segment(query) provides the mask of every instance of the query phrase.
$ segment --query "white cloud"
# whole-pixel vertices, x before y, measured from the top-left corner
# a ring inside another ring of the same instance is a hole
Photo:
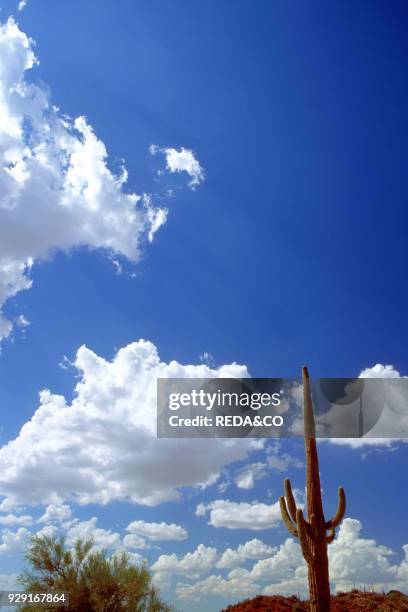
[[[216,548],[206,546],[200,543],[195,551],[178,558],[176,554],[165,555],[161,555],[151,567],[151,570],[160,574],[173,574],[184,575],[191,578],[196,578],[206,573],[212,569],[219,555]]]
[[[378,420],[366,435],[362,438],[331,438],[330,442],[337,445],[345,445],[353,448],[374,447],[381,446],[390,448],[394,447],[396,443],[406,442],[408,434],[408,416],[406,399],[407,385],[407,377],[403,377],[392,365],[385,365],[377,363],[377,364],[369,368],[364,369],[359,376],[360,378],[375,379],[392,379],[388,385],[385,380],[384,387],[379,388],[379,393],[384,394],[385,400],[384,407]],[[395,379],[400,379],[401,384],[396,384]],[[387,438],[382,437],[385,431],[387,434]]]
[[[149,342],[141,340],[120,349],[111,361],[105,360],[83,345],[78,351],[74,363],[80,375],[72,403],[67,402],[63,396],[43,390],[40,395],[40,405],[29,422],[24,424],[18,436],[0,449],[0,494],[6,497],[2,507],[10,511],[13,505],[29,503],[48,504],[55,503],[56,494],[61,502],[94,503],[105,504],[114,500],[127,500],[150,506],[180,498],[179,488],[189,486],[204,487],[216,480],[224,467],[236,461],[245,459],[252,450],[262,448],[263,441],[243,439],[156,439],[156,382],[158,377],[247,377],[248,372],[245,366],[233,364],[213,370],[205,365],[182,365],[174,361],[167,364],[160,361],[155,346]]]
[[[203,516],[209,511],[211,519],[207,522],[214,527],[222,527],[232,529],[241,529],[260,530],[275,527],[280,523],[281,517],[279,501],[272,505],[257,502],[253,503],[235,502],[220,499],[206,504],[198,504],[196,511],[196,516]]]
[[[134,552],[124,551],[126,552],[131,563],[138,566],[145,561],[145,558],[141,554]],[[119,551],[112,556],[114,557],[121,552],[120,548]]]
[[[384,365],[379,363],[371,367],[363,370],[362,371],[359,376],[361,378],[398,378],[402,375],[391,365]]]
[[[65,504],[58,503],[56,504],[49,504],[46,509],[44,513],[38,520],[38,522],[42,522],[47,524],[51,522],[59,522],[68,521],[72,515],[71,508]]]
[[[124,537],[123,542],[123,546],[127,548],[139,548],[139,549],[147,547],[147,543],[145,539],[136,534],[131,533],[133,534],[128,534]]]
[[[248,559],[261,559],[270,556],[275,552],[276,548],[267,545],[258,539],[252,539],[244,544],[240,544],[235,550],[230,548],[226,549],[217,563],[217,568],[233,568],[238,567]]]
[[[18,4],[18,11],[23,11],[27,4],[27,0],[20,0]]]
[[[383,588],[388,589],[388,585],[392,588],[391,583],[396,579],[398,571],[397,567],[390,564],[389,557],[393,555],[393,551],[382,545],[378,545],[373,539],[364,539],[360,537],[362,526],[360,521],[349,518],[343,521],[337,538],[329,548],[330,571],[336,590],[349,590],[353,584],[375,584],[377,591]]]
[[[26,79],[26,74],[37,64],[32,42],[11,18],[5,24],[0,25],[0,322],[0,339],[10,334],[13,324],[1,314],[1,308],[7,300],[31,286],[29,271],[35,261],[49,257],[56,249],[67,250],[77,247],[106,250],[110,253],[126,257],[134,263],[138,260],[145,241],[149,240],[166,219],[165,210],[154,207],[150,198],[126,191],[127,172],[124,168],[118,176],[109,169],[106,149],[84,117],[72,119],[63,114],[51,103],[49,92]]]
[[[229,568],[234,568],[248,560],[260,559],[272,554],[276,549],[268,546],[258,539],[254,539],[240,545],[235,549],[228,548],[222,554],[214,547],[208,547],[203,544],[199,544],[195,550],[179,557],[175,554],[165,555],[161,555],[151,567],[151,569],[154,573],[155,582],[163,588],[168,588],[170,584],[170,578],[174,575],[182,575],[191,579],[197,579],[209,572],[215,567],[222,569]]]
[[[30,325],[30,321],[27,320],[24,315],[21,314],[15,318],[15,323],[18,327],[23,328],[27,327]]]
[[[188,536],[188,532],[181,526],[174,524],[170,524],[163,522],[160,523],[148,522],[138,520],[130,523],[126,529],[132,533],[140,535],[152,540],[185,540]]]
[[[377,364],[360,372],[359,378],[367,379],[363,386],[362,402],[363,406],[363,419],[366,432],[362,438],[346,437],[355,434],[358,425],[361,405],[359,397],[355,393],[355,385],[359,386],[357,382],[352,382],[344,388],[344,393],[349,401],[339,410],[337,405],[333,405],[329,410],[315,417],[317,429],[321,439],[336,445],[342,445],[357,449],[362,448],[384,447],[394,449],[396,444],[404,442],[408,439],[408,412],[406,398],[408,390],[408,377],[404,377],[391,365]],[[292,433],[296,435],[303,435],[303,401],[300,396],[296,402],[299,409],[299,415],[293,422],[291,426]]]
[[[51,525],[46,525],[36,532],[36,535],[40,537],[53,537],[57,536],[58,532],[58,529],[56,525],[53,525],[49,524]]]
[[[261,592],[267,595],[280,594],[289,596],[297,592],[302,597],[308,597],[307,578],[307,568],[302,556],[299,544],[289,537],[274,553],[255,562],[251,569],[235,568],[225,577],[221,575],[211,575],[192,584],[180,583],[176,586],[179,599],[188,600],[199,600],[214,594],[230,599],[235,598],[252,597]],[[362,526],[359,520],[348,518],[343,521],[336,539],[329,547],[329,554],[331,585],[333,591],[347,591],[358,585],[374,586],[377,591],[396,589],[407,592],[408,586],[408,545],[403,546],[405,557],[399,564],[392,564],[391,560],[395,555],[388,547],[378,544],[374,540],[362,538],[360,534]],[[216,567],[221,567],[220,562]]]
[[[233,481],[238,488],[246,490],[252,489],[255,485],[256,481],[261,480],[267,476],[271,469],[281,472],[287,472],[290,467],[294,467],[298,468],[303,467],[303,463],[298,458],[285,453],[281,453],[281,442],[275,441],[266,447],[266,460],[248,464],[237,470],[232,477]],[[218,487],[219,493],[225,493],[231,483],[231,477],[228,473],[224,473],[224,480]]]
[[[21,515],[19,516],[14,514],[8,513],[10,514],[0,516],[0,524],[12,526],[13,525],[29,525],[33,523],[32,517],[28,515]]]
[[[294,591],[300,591],[305,594],[306,592],[306,570],[299,544],[289,537],[280,546],[276,553],[269,558],[261,560],[255,563],[251,571],[251,577],[256,581],[267,581],[270,583],[274,583],[272,587],[273,592],[269,586],[270,592],[290,594],[290,591],[284,585],[289,581],[295,580],[298,588]]]
[[[17,531],[14,532],[10,530],[4,530],[1,535],[0,554],[12,554],[19,553],[23,552],[26,548],[30,540],[32,534],[28,529],[24,527],[20,527]]]
[[[96,548],[101,548],[112,549],[118,548],[121,544],[121,539],[119,534],[110,530],[97,527],[97,517],[94,517],[87,521],[80,521],[76,520],[74,524],[69,529],[67,533],[67,543],[72,546],[77,539],[84,539],[93,538]]]
[[[182,147],[178,150],[174,148],[168,147],[161,148],[156,145],[151,145],[149,150],[152,155],[155,155],[160,152],[165,155],[166,163],[166,170],[171,173],[175,173],[186,172],[190,177],[189,186],[194,190],[204,179],[204,171],[192,150]]]
[[[147,562],[146,558],[142,555],[136,552],[130,552],[124,548],[119,547],[111,556],[111,558],[115,558],[123,552],[125,552],[127,555],[131,564],[139,566],[142,562]]]
[[[238,488],[245,489],[247,490],[253,488],[256,480],[263,479],[267,474],[266,468],[268,464],[260,462],[249,464],[237,472],[234,479],[235,483]]]
[[[248,597],[258,593],[261,587],[253,582],[251,577],[246,570],[237,568],[231,571],[226,578],[220,575],[212,575],[201,581],[194,584],[178,583],[176,590],[178,597],[182,600],[189,600],[198,601],[211,595],[217,595],[225,598],[231,600],[231,598],[240,599]]]

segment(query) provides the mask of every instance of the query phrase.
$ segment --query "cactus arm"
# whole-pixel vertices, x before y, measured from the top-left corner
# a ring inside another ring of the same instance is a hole
[[[297,530],[295,525],[292,521],[289,515],[284,497],[282,496],[279,500],[282,517],[283,520],[289,532],[296,537],[298,537],[298,530]]]
[[[338,492],[338,504],[336,513],[333,518],[326,522],[326,528],[328,529],[335,528],[339,525],[343,518],[345,513],[346,505],[346,501],[344,489],[341,487],[339,487]]]
[[[332,543],[335,537],[335,528],[333,527],[329,529],[329,532],[327,536],[326,535],[326,540],[327,544],[328,544]]]
[[[293,522],[296,523],[297,518],[296,517],[296,512],[297,510],[295,500],[292,491],[291,483],[289,479],[285,479],[284,484],[286,501],[288,510]]]
[[[305,560],[309,565],[312,561],[312,556],[310,547],[307,535],[306,523],[301,509],[297,509],[297,522],[299,535],[299,539],[302,551]]]

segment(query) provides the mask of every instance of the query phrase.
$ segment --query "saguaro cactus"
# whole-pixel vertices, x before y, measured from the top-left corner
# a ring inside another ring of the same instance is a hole
[[[341,486],[338,491],[338,506],[335,516],[327,522],[324,517],[322,502],[317,449],[315,434],[315,426],[309,376],[306,366],[302,371],[304,400],[304,420],[306,464],[307,506],[308,519],[305,520],[302,510],[298,508],[297,509],[289,478],[284,481],[285,497],[280,497],[280,506],[283,520],[290,533],[299,539],[303,555],[308,565],[308,573],[310,600],[310,611],[315,612],[326,612],[330,610],[330,591],[327,546],[334,540],[336,527],[340,524],[344,516],[346,503],[344,490]]]

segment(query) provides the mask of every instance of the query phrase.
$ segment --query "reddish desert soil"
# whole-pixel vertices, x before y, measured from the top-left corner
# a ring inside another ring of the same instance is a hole
[[[331,612],[389,612],[397,610],[402,611],[408,611],[408,596],[398,591],[391,591],[387,594],[369,593],[355,590],[347,593],[340,593],[332,598]],[[309,612],[309,605],[307,601],[302,601],[294,596],[290,597],[274,596],[259,596],[227,607],[222,612]]]

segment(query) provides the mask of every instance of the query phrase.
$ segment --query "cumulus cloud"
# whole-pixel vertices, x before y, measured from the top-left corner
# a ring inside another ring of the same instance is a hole
[[[196,550],[178,558],[176,554],[165,555],[161,555],[151,567],[152,571],[161,574],[173,574],[184,575],[191,578],[196,578],[210,571],[213,567],[219,556],[217,549],[213,547],[208,547],[200,543]]]
[[[133,534],[127,534],[123,539],[123,546],[126,548],[134,548],[139,549],[146,548],[147,546],[147,541],[143,538],[136,534],[132,533]]]
[[[210,595],[216,595],[226,598],[234,597],[239,598],[253,596],[259,593],[264,589],[265,594],[276,592],[289,595],[295,592],[301,592],[306,596],[306,571],[299,545],[289,538],[267,559],[258,560],[251,569],[239,567],[233,569],[225,577],[221,574],[209,576],[193,584],[179,583],[176,590],[179,598],[183,600],[199,600]],[[274,585],[265,586],[266,581]],[[275,586],[277,591],[271,591]],[[287,583],[291,582],[291,588]]]
[[[230,529],[239,529],[260,530],[275,527],[281,522],[281,516],[279,502],[271,505],[257,502],[253,503],[235,502],[219,499],[206,504],[198,504],[196,511],[196,516],[204,516],[208,511],[210,515],[208,523],[214,527],[222,527]]]
[[[92,538],[96,548],[105,549],[114,549],[121,546],[121,538],[119,533],[97,527],[97,517],[94,517],[87,521],[80,521],[76,519],[67,532],[66,539],[68,544],[73,545],[77,539],[87,539]]]
[[[243,564],[246,560],[253,559],[260,559],[271,556],[277,549],[268,545],[255,538],[245,543],[240,545],[235,549],[227,548],[223,553],[217,564],[217,568],[233,568],[238,567]]]
[[[33,523],[33,518],[29,515],[20,515],[20,516],[10,513],[6,515],[0,516],[0,524],[3,525],[13,526],[16,525],[29,525]]]
[[[220,552],[214,547],[208,547],[200,543],[195,550],[179,557],[175,554],[165,555],[160,555],[156,562],[151,566],[151,570],[154,572],[155,580],[159,584],[168,586],[170,583],[170,577],[174,575],[181,575],[191,579],[196,579],[204,575],[210,571],[215,567],[222,569],[229,568],[235,568],[248,560],[261,559],[273,553],[276,549],[269,546],[256,538],[240,545],[235,549],[228,548],[224,552]]]
[[[380,385],[378,394],[384,406],[377,422],[363,438],[334,438],[329,441],[338,445],[345,445],[354,448],[381,446],[390,448],[394,446],[396,442],[405,442],[408,437],[408,415],[406,397],[408,389],[408,381],[407,377],[403,376],[391,365],[385,365],[377,363],[373,366],[365,369],[360,373],[359,378],[376,379]],[[386,431],[387,437],[382,437]]]
[[[348,518],[343,521],[337,538],[329,548],[330,571],[336,590],[348,590],[352,584],[375,584],[377,589],[385,588],[397,579],[398,567],[391,565],[389,559],[394,552],[385,546],[377,544],[375,540],[361,538],[362,523],[355,519]]]
[[[107,250],[111,254],[125,257],[134,262],[138,261],[144,242],[152,240],[154,234],[166,220],[166,211],[153,205],[151,199],[126,190],[127,173],[125,167],[116,175],[108,166],[107,150],[84,117],[71,118],[61,113],[52,103],[48,91],[27,79],[27,74],[37,63],[32,42],[13,20],[9,20],[0,26],[0,339],[9,335],[13,324],[1,314],[1,308],[7,300],[31,286],[30,269],[37,260],[47,258],[57,249],[68,250],[78,247]]]
[[[1,533],[0,554],[14,554],[23,552],[28,544],[32,535],[30,531],[25,527],[20,527],[17,531],[5,530]]]
[[[42,536],[64,536],[68,545],[72,547],[77,539],[93,539],[96,549],[108,549],[114,554],[130,548],[146,548],[146,541],[134,533],[128,534],[122,539],[122,535],[118,532],[99,527],[97,516],[84,521],[72,517],[72,512],[69,506],[61,504],[50,504],[37,523],[46,523],[40,530],[34,530],[20,527],[14,531],[4,527],[0,534],[0,554],[18,554],[25,551],[33,535]],[[33,518],[27,515],[18,516],[10,514],[0,518],[0,524],[11,526],[34,524]],[[139,553],[130,552],[130,558],[137,563],[143,559]]]
[[[408,392],[408,377],[402,375],[391,365],[378,364],[361,371],[359,377],[348,383],[342,391],[341,403],[330,403],[324,398],[324,394],[318,393],[317,403],[321,402],[325,409],[315,416],[318,437],[333,444],[348,446],[353,448],[374,447],[383,447],[394,448],[396,443],[405,442],[408,438],[408,411],[406,399]],[[293,434],[298,435],[303,435],[303,401],[300,396],[296,401],[298,412],[290,427]],[[361,437],[348,437],[357,435],[359,428],[361,414],[365,434]],[[363,383],[357,379],[366,379]],[[268,466],[273,467],[271,460]]]
[[[44,513],[37,521],[47,524],[54,522],[58,522],[57,523],[70,520],[72,515],[72,511],[69,505],[58,503],[52,503],[47,506]]]
[[[391,365],[384,365],[379,363],[371,367],[366,368],[360,373],[359,378],[400,378],[400,373]]]
[[[214,595],[239,598],[253,596],[259,593],[291,595],[298,592],[302,597],[308,597],[307,578],[307,569],[298,543],[289,538],[264,559],[259,558],[250,569],[236,567],[225,576],[221,574],[214,574],[201,579],[194,583],[178,583],[176,590],[180,599],[187,600],[198,600]],[[338,536],[329,548],[331,586],[333,591],[348,591],[356,585],[373,585],[377,591],[395,589],[406,591],[408,587],[408,545],[403,546],[404,558],[400,563],[391,563],[395,553],[389,548],[378,543],[374,540],[361,537],[362,526],[360,521],[348,517],[343,522],[339,530]]]
[[[173,523],[172,525],[164,522],[157,523],[138,520],[131,522],[126,529],[133,534],[137,534],[145,537],[151,540],[185,540],[188,536],[188,532],[182,527]]]
[[[166,164],[166,170],[171,173],[176,173],[185,172],[190,176],[189,186],[194,190],[204,179],[204,171],[192,150],[182,147],[179,149],[168,147],[163,148],[156,145],[151,145],[149,150],[152,155],[156,155],[157,153],[161,153],[165,156]]]
[[[238,599],[249,597],[260,591],[262,585],[254,584],[248,572],[244,569],[238,568],[230,571],[226,579],[220,575],[212,575],[194,584],[178,583],[176,590],[178,597],[182,600],[189,600],[198,601],[211,595],[221,596],[229,600],[233,598]]]
[[[111,361],[104,359],[83,345],[78,351],[74,363],[79,375],[72,402],[47,390],[40,392],[40,405],[30,420],[24,424],[18,436],[0,449],[0,495],[6,496],[2,506],[7,512],[16,504],[53,504],[57,495],[60,502],[97,503],[105,504],[114,500],[126,500],[150,506],[179,499],[181,486],[205,487],[216,481],[223,468],[236,461],[245,459],[251,451],[262,448],[264,441],[251,439],[156,439],[156,386],[158,377],[247,377],[248,372],[245,366],[234,364],[222,366],[214,370],[205,365],[182,365],[174,361],[166,363],[160,361],[156,348],[152,343],[141,340],[120,349]]]

